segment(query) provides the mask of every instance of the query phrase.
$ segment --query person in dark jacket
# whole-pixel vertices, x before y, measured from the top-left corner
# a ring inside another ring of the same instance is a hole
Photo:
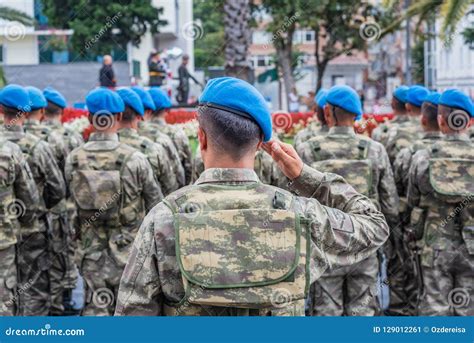
[[[202,86],[196,78],[190,74],[187,68],[187,65],[189,61],[189,55],[183,55],[182,59],[182,63],[178,69],[179,84],[178,89],[178,95],[176,98],[178,103],[182,103],[186,104],[188,100],[189,92],[189,81],[190,77],[196,84],[198,84]]]
[[[161,59],[160,60],[160,55],[157,51],[157,53],[152,54],[151,59],[150,59],[148,64],[149,74],[149,85],[150,87],[157,86],[159,87],[163,85],[163,81],[166,77],[166,69],[165,65]]]
[[[99,73],[99,78],[100,86],[104,87],[113,88],[116,86],[116,81],[114,71],[112,65],[112,61],[113,63],[112,57],[109,55],[105,55],[103,58],[103,65]]]

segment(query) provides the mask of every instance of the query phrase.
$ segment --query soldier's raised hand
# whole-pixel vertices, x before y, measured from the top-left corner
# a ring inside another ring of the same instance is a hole
[[[291,145],[273,140],[266,143],[263,143],[262,147],[273,159],[277,164],[281,171],[291,180],[293,180],[300,176],[301,172],[303,168],[303,162],[295,150]]]

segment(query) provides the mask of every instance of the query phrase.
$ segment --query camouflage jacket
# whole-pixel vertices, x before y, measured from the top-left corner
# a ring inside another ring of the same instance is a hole
[[[66,194],[66,188],[63,175],[56,162],[55,156],[49,144],[34,135],[24,132],[23,127],[14,125],[12,126],[4,126],[4,131],[1,133],[4,134],[6,139],[19,145],[22,151],[25,156],[31,170],[34,179],[37,185],[39,194],[43,196],[40,198],[38,218],[47,212],[45,211],[52,208],[65,198]],[[33,232],[44,231],[46,227],[33,225],[22,226],[22,231],[28,233]]]
[[[416,208],[421,209],[426,213],[419,218],[424,229],[424,241],[427,246],[433,246],[442,250],[448,245],[462,241],[461,230],[462,226],[474,226],[474,207],[471,200],[473,195],[461,196],[456,201],[446,201],[440,194],[440,190],[449,194],[458,188],[462,188],[460,192],[472,192],[473,184],[466,185],[464,179],[471,180],[474,173],[470,170],[460,170],[456,168],[431,169],[432,162],[431,158],[438,160],[454,158],[474,161],[474,146],[466,134],[450,134],[441,138],[428,149],[419,150],[412,158],[412,162],[409,171],[409,180],[407,192],[407,198],[408,204],[412,209]],[[412,211],[412,225],[415,218],[413,214],[418,212]],[[433,185],[434,180],[438,181],[435,189]]]
[[[440,132],[425,132],[423,136],[412,145],[410,147],[404,148],[398,153],[394,162],[393,167],[395,181],[397,188],[399,196],[406,196],[406,192],[408,184],[409,171],[412,160],[413,155],[418,151],[424,149],[429,149],[435,142],[439,140],[442,136]]]
[[[163,118],[159,118],[153,117],[150,121],[150,125],[154,126],[162,132],[170,137],[176,147],[179,154],[181,163],[183,167],[185,175],[185,183],[189,185],[191,181],[192,167],[192,154],[190,145],[189,140],[183,129],[175,125],[171,125],[167,124]]]
[[[386,147],[387,146],[388,134],[389,129],[393,126],[395,126],[403,123],[409,121],[409,117],[406,115],[398,115],[400,116],[395,116],[395,118],[391,120],[386,120],[382,123],[377,126],[372,132],[371,137],[374,140],[379,142]]]
[[[356,192],[339,176],[332,174],[323,174],[305,165],[300,176],[292,182],[291,187],[300,196],[293,196],[284,204],[296,214],[305,218],[311,231],[310,258],[309,270],[311,283],[319,278],[328,267],[346,266],[364,259],[375,251],[388,237],[388,227],[382,215],[375,207],[370,200]],[[175,234],[175,217],[170,208],[161,202],[145,218],[134,244],[121,280],[116,311],[116,315],[165,315],[164,308],[167,304],[176,304],[185,297],[182,276],[176,259]],[[267,207],[278,188],[262,184],[253,170],[243,169],[206,169],[195,184],[184,188],[172,194],[173,198],[183,198],[192,193],[196,196],[181,205],[187,207],[193,203],[203,210],[232,208],[236,206],[245,206],[249,208]],[[216,308],[210,307],[196,309],[195,315],[248,315],[249,311],[226,307]],[[297,312],[304,313],[304,303]],[[251,259],[258,259],[257,255]]]
[[[386,150],[389,157],[391,163],[393,163],[396,157],[400,150],[411,145],[420,138],[422,131],[420,122],[419,117],[408,117],[409,119],[395,126],[391,126],[387,134],[387,141]]]
[[[101,170],[101,159],[106,155],[112,158],[116,157],[117,162],[120,157],[117,151],[121,147],[128,153],[122,164],[120,176],[120,218],[126,218],[127,223],[122,223],[122,227],[104,227],[103,221],[90,218],[95,214],[83,215],[80,209],[80,205],[76,204],[78,212],[74,225],[76,230],[81,236],[82,248],[86,253],[93,252],[97,249],[104,249],[104,245],[112,238],[124,238],[131,241],[145,214],[163,198],[162,193],[153,174],[153,170],[145,156],[137,150],[119,142],[118,134],[92,133],[88,142],[73,151],[67,158],[65,172],[66,181],[72,191],[77,186],[80,194],[82,189],[101,191],[96,186],[87,184],[83,187],[71,184],[78,165],[77,161],[84,155],[88,156],[90,170]],[[111,200],[105,192],[98,192],[91,202],[102,204],[97,208],[108,208],[108,204]],[[104,184],[97,181],[97,185]]]
[[[147,137],[153,141],[163,146],[167,152],[169,160],[171,161],[173,170],[178,180],[179,187],[185,186],[185,172],[181,160],[180,156],[177,149],[175,145],[169,136],[162,132],[159,127],[155,127],[157,126],[149,123],[151,122],[140,121],[138,127],[138,131],[139,135]]]
[[[154,171],[155,176],[165,196],[170,193],[178,189],[178,185],[177,178],[171,167],[171,163],[164,147],[159,144],[152,141],[148,138],[139,135],[136,129],[124,128],[118,131],[119,139],[122,142],[142,152],[148,159]]]
[[[347,159],[353,150],[358,148],[359,141],[363,140],[368,143],[367,152],[367,158],[371,163],[371,167],[372,171],[369,197],[379,204],[382,212],[386,217],[387,221],[391,228],[395,227],[398,222],[398,211],[399,201],[393,176],[387,154],[383,146],[367,137],[355,134],[352,127],[334,127],[329,130],[328,135],[321,137],[315,137],[302,145],[300,151],[300,155],[304,162],[310,165],[315,162],[320,161],[336,159]],[[319,145],[320,149],[316,155],[313,146],[316,141]],[[354,175],[355,178],[361,175]]]
[[[62,136],[64,144],[68,154],[70,152],[84,143],[84,140],[81,134],[78,133],[71,130],[66,129],[60,121],[56,119],[46,119],[41,122],[41,124],[49,128],[53,131],[58,133]]]
[[[1,191],[0,200],[1,215],[0,226],[0,250],[4,249],[11,246],[17,242],[22,232],[20,230],[20,223],[26,224],[36,222],[37,208],[39,201],[39,195],[37,187],[25,158],[24,157],[21,150],[17,145],[6,140],[2,137],[0,140],[0,187]]]
[[[294,146],[297,151],[297,153],[303,143],[317,135],[320,135],[325,134],[329,131],[329,127],[326,125],[322,125],[318,122],[316,120],[312,120],[304,129],[297,133],[294,139]]]

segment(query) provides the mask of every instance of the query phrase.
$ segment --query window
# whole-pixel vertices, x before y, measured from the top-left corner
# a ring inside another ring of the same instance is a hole
[[[305,31],[304,38],[304,42],[308,43],[309,42],[314,42],[315,40],[315,35],[314,31]]]
[[[3,45],[0,45],[0,64],[3,63]]]
[[[262,56],[260,54],[257,58],[257,66],[262,67],[263,67],[267,65],[266,62],[266,56]]]

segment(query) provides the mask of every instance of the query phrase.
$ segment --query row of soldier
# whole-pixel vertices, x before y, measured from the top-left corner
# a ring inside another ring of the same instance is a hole
[[[217,162],[210,158],[209,144],[232,148],[223,135],[233,129],[231,119],[220,124],[222,133],[213,138],[209,132],[214,130],[200,120],[200,128],[211,142],[199,137],[200,148],[193,164],[188,140],[182,130],[164,123],[163,114],[171,105],[166,94],[155,88],[146,91],[140,88],[120,89],[115,93],[103,88],[92,91],[86,98],[91,120],[97,130],[85,145],[77,135],[62,128],[59,120],[66,103],[60,93],[49,88],[42,92],[31,87],[25,89],[11,85],[2,90],[0,99],[5,117],[4,136],[19,145],[27,164],[20,153],[14,154],[16,160],[4,160],[21,169],[25,182],[23,187],[17,182],[19,188],[3,201],[6,213],[20,221],[21,231],[5,236],[5,271],[5,285],[2,300],[4,314],[43,315],[61,315],[74,285],[77,265],[85,282],[84,315],[112,315],[118,297],[118,314],[171,314],[163,310],[156,310],[157,287],[165,296],[157,302],[172,303],[182,287],[177,279],[176,255],[167,251],[173,246],[164,235],[164,256],[156,262],[162,274],[157,276],[144,266],[143,242],[152,238],[137,239],[118,294],[120,280],[132,243],[145,215],[166,196],[176,200],[178,211],[191,212],[204,206],[200,197],[191,202],[190,195],[173,196],[175,190],[197,180],[196,185],[206,180],[204,169],[211,170],[226,164],[223,154]],[[352,125],[362,114],[359,97],[350,87],[334,87],[320,92],[316,98],[316,114],[321,126],[312,124],[295,138],[295,146],[303,161],[318,170],[340,174],[360,193],[368,197],[383,214],[392,233],[383,250],[389,260],[390,314],[415,314],[421,297],[419,284],[413,285],[417,249],[408,243],[410,228],[407,210],[399,210],[399,193],[403,198],[402,182],[409,189],[407,178],[414,149],[409,146],[420,131],[415,129],[412,134],[393,133],[400,122],[413,122],[425,105],[426,95],[416,87],[410,93],[404,86],[395,92],[393,103],[396,119],[380,128],[379,136],[388,136],[387,154],[384,145],[354,133]],[[324,259],[324,268],[319,268],[318,280],[312,284],[310,299],[306,312],[312,315],[377,315],[377,279],[382,253],[372,246],[365,258],[350,255],[365,246],[356,240],[353,251],[346,247],[350,256],[345,263],[339,256]],[[222,111],[255,123],[265,133],[269,125],[262,126],[262,116],[268,121],[255,91],[231,78],[209,90],[214,98],[209,103],[203,94],[199,113]],[[286,145],[279,149],[267,150],[268,154],[259,149],[252,162],[259,180],[313,197],[318,191],[305,193],[316,185],[305,173],[309,185],[298,190],[294,179],[281,163],[273,163],[283,151],[288,152],[280,159],[293,161],[291,168],[298,164]],[[447,294],[437,294],[436,303],[426,291],[423,298],[436,306],[425,306],[425,314],[449,314],[452,308]],[[256,97],[255,103],[248,104],[227,99],[235,93],[225,93],[230,81]],[[327,194],[317,197],[318,203],[345,210]],[[331,230],[344,225],[344,216],[336,215],[328,220]],[[363,204],[364,214],[373,220],[379,219],[373,207]],[[357,218],[351,218],[348,236],[357,235]],[[381,243],[384,229],[364,240]],[[129,284],[132,275],[144,282],[137,290]],[[472,255],[465,254],[470,267],[461,270],[472,277]],[[467,97],[471,108],[448,107],[472,116],[472,104]],[[247,142],[236,132],[233,145],[244,146]],[[191,314],[215,314],[208,306],[203,310],[192,309]],[[140,230],[145,231],[155,219],[145,220]],[[167,215],[157,216],[168,231]],[[406,106],[414,114],[409,117],[399,109]],[[391,164],[403,166],[393,176]],[[450,99],[464,99],[458,91]],[[14,145],[4,143],[3,149],[13,149]],[[15,211],[7,207],[11,203],[15,203]],[[294,175],[302,178],[304,169]],[[466,286],[456,280],[456,287]],[[444,285],[447,292],[454,288]],[[142,269],[151,275],[141,275]],[[16,272],[18,285],[13,281]],[[405,98],[398,98],[402,90]],[[189,186],[178,192],[185,193]],[[373,230],[376,226],[365,223]],[[188,314],[180,309],[179,314]]]

